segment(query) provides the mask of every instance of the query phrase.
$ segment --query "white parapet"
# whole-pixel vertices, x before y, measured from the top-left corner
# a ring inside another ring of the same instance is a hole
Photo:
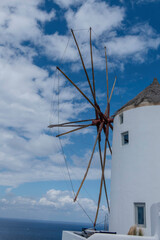
[[[95,234],[88,238],[88,240],[158,240],[158,236],[157,235],[152,237],[137,236],[125,235],[121,235],[107,234],[99,233],[95,233]]]
[[[81,236],[78,236],[80,235],[73,233],[75,232],[69,231],[63,231],[62,238],[62,240],[82,240],[83,239],[84,240],[85,238]]]
[[[91,240],[159,240],[158,235],[147,237],[126,235],[110,234],[98,233],[94,233],[94,234],[86,239]],[[63,231],[63,233],[62,240],[83,240],[87,238],[80,236],[73,232],[69,231]]]

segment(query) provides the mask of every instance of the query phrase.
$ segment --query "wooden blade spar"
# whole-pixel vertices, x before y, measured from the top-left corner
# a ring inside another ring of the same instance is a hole
[[[81,52],[77,41],[73,30],[72,28],[71,31],[72,34],[77,47],[79,54],[82,64],[84,70],[86,75],[89,86],[93,97],[95,102],[96,102],[96,101],[93,90],[91,84],[91,82],[90,82],[88,74],[86,69],[85,66]]]
[[[105,48],[105,53],[106,67],[106,75],[107,89],[107,105],[109,101],[109,90],[108,77],[108,70],[107,61],[107,57],[106,46]]]
[[[104,174],[106,159],[107,143],[108,139],[109,129],[108,123],[106,128],[107,130],[105,143],[104,152],[104,156],[103,165],[101,178],[100,189],[97,208],[94,224],[94,228],[96,224],[99,211],[100,204],[101,200],[102,191],[102,187],[104,179]],[[108,194],[107,197],[107,201],[108,211],[110,212],[109,202],[108,198]]]
[[[101,147],[99,139],[98,140],[99,152],[101,167],[102,170],[103,168],[103,163],[102,158]],[[106,184],[105,179],[105,173],[104,175],[104,179],[103,179],[105,194],[107,202],[108,205],[108,197]]]
[[[95,219],[94,226],[95,227],[97,220],[100,204],[101,200],[102,188],[103,183],[105,180],[104,173],[106,158],[107,143],[108,141],[109,129],[110,123],[108,122],[106,127],[104,126],[106,138],[105,142],[104,153],[104,160],[102,168],[102,174],[101,178],[100,189],[98,203]],[[105,110],[105,115],[108,119],[109,118],[110,112],[110,104],[108,100],[107,106]],[[107,202],[108,210],[110,212],[109,202],[108,198],[107,189],[105,189],[106,198]]]
[[[109,125],[109,126],[113,132],[113,126],[110,122]]]
[[[93,157],[94,153],[98,138],[99,138],[99,134],[100,135],[103,128],[104,123],[102,122],[99,129],[95,142],[93,148],[92,152],[88,165],[87,169],[85,173],[82,181],[80,186],[74,199],[75,202],[77,198],[81,189],[86,178],[91,164]]]
[[[112,155],[112,150],[109,140],[107,141],[108,145],[111,155]]]
[[[88,119],[86,120],[82,120],[76,121],[68,122],[57,124],[52,124],[47,127],[49,128],[58,127],[62,127],[60,126],[71,124],[85,122],[92,121],[95,119]]]
[[[90,26],[90,51],[91,59],[92,73],[93,87],[93,91],[95,99],[96,99],[95,86],[94,70],[93,59],[92,46],[91,34],[92,30]]]
[[[114,88],[116,83],[117,78],[116,76],[114,82],[111,92],[109,99],[109,103],[110,103],[112,96]]]
[[[58,135],[55,136],[58,137],[74,132],[85,128],[86,128],[90,126],[92,126],[92,124],[88,124],[90,125],[83,126],[69,131]]]
[[[54,124],[56,125],[51,125],[53,126],[49,128],[59,127],[63,127],[61,128],[66,127],[79,127],[88,126],[88,124],[78,124],[72,125],[74,124],[68,125],[70,124],[64,125],[60,125],[56,124],[58,125]],[[93,125],[93,124],[92,123],[92,125]]]
[[[96,100],[96,94],[95,85],[94,70],[93,60],[92,47],[92,45],[91,34],[92,30],[90,26],[90,50],[91,60],[92,72],[93,86],[94,97],[94,101],[95,107],[97,105]],[[97,120],[98,118],[98,113],[95,108],[95,114]],[[97,128],[97,133],[98,131],[98,126]]]

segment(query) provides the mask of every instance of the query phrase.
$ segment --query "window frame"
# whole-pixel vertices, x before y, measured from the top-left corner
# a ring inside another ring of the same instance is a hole
[[[122,146],[130,144],[129,143],[129,131],[124,131],[126,132],[122,132],[121,135]],[[128,135],[128,142],[126,143],[125,144],[124,137],[126,135]]]
[[[122,112],[119,116],[119,120],[120,124],[123,124],[124,120],[124,117]]]
[[[134,205],[135,218],[135,222],[136,226],[143,228],[146,228],[146,203],[144,202],[135,202]],[[144,224],[139,224],[138,221],[138,207],[143,207],[144,211],[143,209],[144,213],[144,217],[143,215],[144,220]]]

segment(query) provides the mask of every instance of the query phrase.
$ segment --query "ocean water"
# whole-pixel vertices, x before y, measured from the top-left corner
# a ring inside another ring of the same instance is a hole
[[[23,220],[7,219],[0,219],[0,240],[61,240],[62,238],[62,231],[65,230],[69,230],[78,231],[82,229],[83,228],[91,227],[92,226],[88,224],[72,223],[55,222],[39,221]]]

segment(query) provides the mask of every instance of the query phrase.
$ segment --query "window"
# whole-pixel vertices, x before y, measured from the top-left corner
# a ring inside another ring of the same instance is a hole
[[[135,209],[135,224],[140,227],[146,227],[146,212],[145,203],[134,203]]]
[[[123,122],[123,113],[119,115],[119,120],[121,125]]]
[[[122,139],[122,145],[125,145],[129,143],[129,135],[128,130],[127,132],[121,133]]]

